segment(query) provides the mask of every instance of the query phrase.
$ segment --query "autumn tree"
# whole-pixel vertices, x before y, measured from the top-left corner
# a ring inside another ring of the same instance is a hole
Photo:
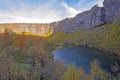
[[[0,80],[17,80],[23,78],[21,79],[25,79],[25,75],[23,75],[23,71],[20,70],[22,69],[18,69],[15,65],[14,58],[7,53],[6,49],[5,49],[1,51],[0,49]]]
[[[9,29],[5,29],[4,33],[1,35],[1,40],[2,40],[5,47],[9,45],[10,45],[10,34],[8,30]]]
[[[76,69],[74,65],[72,65],[68,67],[67,70],[62,77],[61,80],[78,80],[77,70]]]
[[[78,79],[76,80],[89,80],[89,75],[85,73],[82,67],[81,66],[78,70],[78,74],[76,75],[78,75]]]
[[[52,60],[49,64],[48,66],[47,64],[46,71],[47,71],[49,75],[49,79],[52,80],[60,80],[64,73],[65,73],[66,69],[65,63],[58,60]]]
[[[93,60],[95,61],[91,62],[90,76],[89,80],[108,80],[111,76],[111,75],[102,69],[98,60]]]
[[[14,44],[21,48],[22,49],[24,49],[26,45],[27,38],[24,32],[14,41]]]

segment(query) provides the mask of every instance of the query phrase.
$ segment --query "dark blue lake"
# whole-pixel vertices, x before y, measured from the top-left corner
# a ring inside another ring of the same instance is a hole
[[[89,72],[90,66],[90,62],[96,59],[98,59],[103,69],[104,68],[106,70],[110,71],[111,69],[111,67],[115,62],[120,63],[120,57],[115,57],[108,55],[105,54],[101,52],[94,49],[81,47],[67,47],[63,48],[57,49],[53,51],[54,59],[58,59],[63,61],[66,62],[66,65],[75,64],[76,67],[79,68],[77,67],[81,67],[83,68],[85,72]]]

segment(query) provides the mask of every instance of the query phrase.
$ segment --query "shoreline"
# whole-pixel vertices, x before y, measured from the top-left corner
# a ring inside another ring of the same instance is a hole
[[[90,47],[87,45],[85,46],[81,45],[77,45],[77,46],[73,44],[64,43],[66,44],[63,45],[59,47],[62,48],[67,46],[78,47],[91,48],[92,48],[103,53],[104,54],[105,54],[109,56],[116,57],[120,58],[120,54],[119,56],[117,53],[106,50],[105,50],[98,48],[94,47]],[[58,49],[58,46],[54,49],[53,49],[54,51],[57,47]]]

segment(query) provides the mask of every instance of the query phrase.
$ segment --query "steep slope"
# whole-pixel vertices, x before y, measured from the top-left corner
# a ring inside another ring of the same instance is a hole
[[[117,21],[117,19],[120,15],[120,0],[104,0],[103,5],[103,7],[98,7],[100,6],[96,5],[95,6],[90,9],[92,10],[86,11],[84,12],[79,14],[72,18],[67,18],[61,21],[54,23],[53,23],[55,31],[55,32],[60,31],[69,32],[73,32],[79,29],[86,29],[94,27],[100,25],[111,22],[113,22]]]
[[[120,55],[120,24],[112,23],[108,23],[110,24],[107,24],[93,28],[85,30],[79,30],[75,32],[67,34],[68,33],[62,32],[57,32],[52,35],[53,36],[48,37],[48,41],[60,47],[63,46],[65,46],[67,44],[78,46],[90,47],[95,48],[109,54],[113,55],[114,53],[118,55]]]

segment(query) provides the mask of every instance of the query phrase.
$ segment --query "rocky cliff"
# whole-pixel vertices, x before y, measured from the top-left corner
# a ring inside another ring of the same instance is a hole
[[[51,24],[54,26],[54,30],[55,32],[57,31],[72,32],[73,32],[80,29],[86,29],[94,27],[100,25],[111,22],[118,21],[118,17],[120,16],[120,0],[104,0],[103,5],[103,7],[99,7],[98,5],[93,6],[91,9],[91,10],[86,11],[79,14],[72,18],[67,18],[61,21],[54,23]]]

